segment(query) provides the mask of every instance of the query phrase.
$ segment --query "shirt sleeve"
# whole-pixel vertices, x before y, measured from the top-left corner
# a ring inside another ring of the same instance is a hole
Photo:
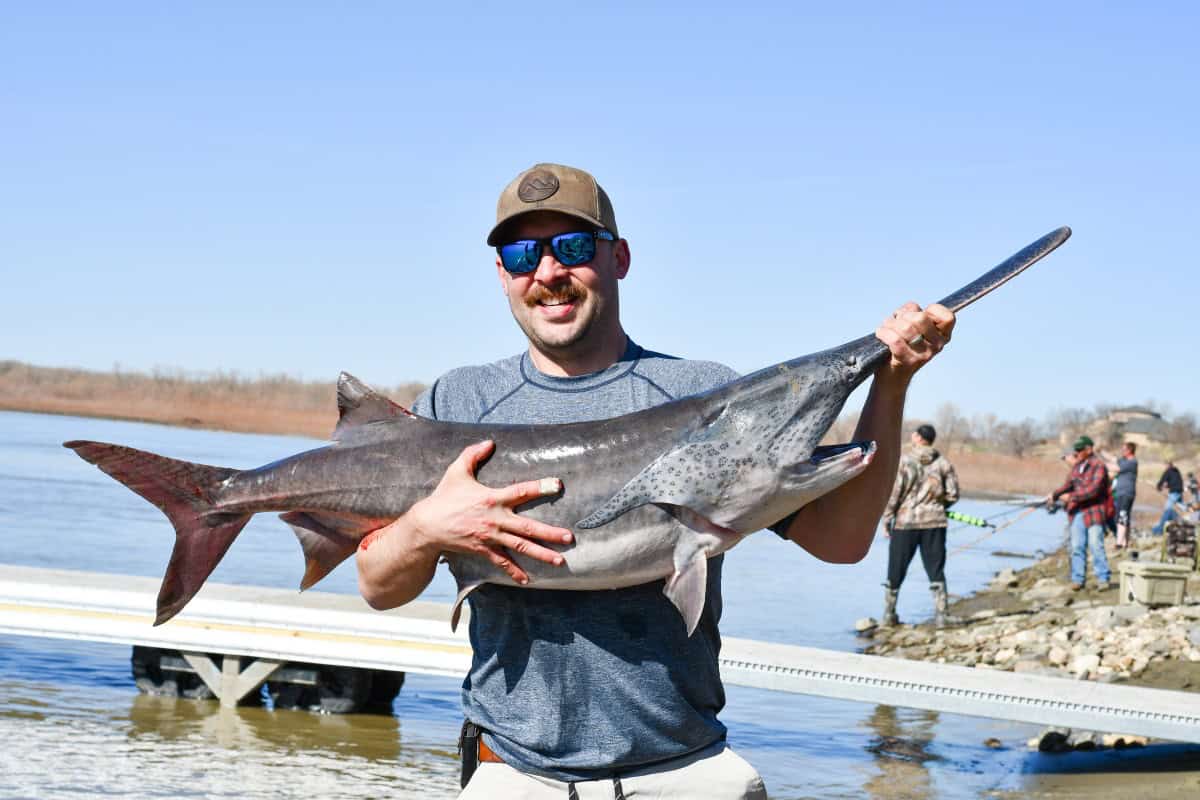
[[[944,483],[945,495],[944,502],[946,507],[950,507],[959,500],[960,492],[956,471],[952,465],[947,460],[946,465],[946,472],[944,478]]]
[[[438,386],[438,382],[436,380],[431,386],[419,394],[412,404],[412,412],[418,416],[436,420],[437,418],[434,400]]]
[[[889,527],[889,523],[897,514],[901,500],[907,491],[909,472],[906,461],[902,460],[891,492],[887,501],[881,520],[885,527]]]

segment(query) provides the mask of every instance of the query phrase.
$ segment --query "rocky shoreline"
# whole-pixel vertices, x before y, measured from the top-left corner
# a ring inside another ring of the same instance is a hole
[[[856,623],[861,636],[869,640],[862,652],[882,656],[1102,682],[1120,682],[1147,687],[1200,692],[1200,573],[1190,573],[1183,605],[1151,608],[1118,602],[1118,564],[1129,558],[1151,563],[1161,559],[1162,538],[1139,537],[1128,550],[1117,551],[1109,543],[1108,556],[1113,576],[1113,586],[1101,592],[1092,576],[1084,589],[1074,592],[1069,586],[1067,553],[1062,549],[1019,571],[1007,568],[998,573],[987,588],[951,603],[949,624],[940,629],[927,622],[886,627],[869,618]],[[1145,744],[1143,736],[1048,729],[1029,743],[1042,751],[1078,750]]]

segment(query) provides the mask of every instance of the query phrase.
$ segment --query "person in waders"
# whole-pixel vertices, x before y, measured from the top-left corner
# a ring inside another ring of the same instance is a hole
[[[663,592],[663,580],[614,590],[569,591],[532,588],[514,553],[556,566],[563,560],[547,543],[568,544],[575,533],[518,514],[520,506],[559,489],[532,465],[528,481],[501,488],[478,483],[475,469],[491,455],[495,443],[484,441],[464,449],[428,497],[414,504],[401,518],[364,538],[357,557],[360,593],[374,609],[393,608],[415,599],[431,582],[441,553],[456,552],[488,559],[510,575],[519,586],[485,584],[468,596],[473,660],[462,691],[462,798],[547,798],[700,797],[722,800],[766,797],[757,771],[726,745],[726,728],[718,717],[726,699],[719,671],[722,554],[707,561],[706,605],[692,636]],[[627,335],[620,320],[618,286],[630,274],[630,245],[620,234],[610,197],[587,171],[545,162],[523,171],[502,191],[487,242],[494,249],[489,267],[528,345],[522,352],[489,364],[455,369],[439,378],[413,405],[415,414],[442,421],[523,424],[565,423],[612,418],[720,386],[737,375],[722,364],[676,358],[643,347]],[[892,354],[876,372],[853,439],[877,442],[876,458],[860,476],[770,525],[771,529],[824,561],[852,563],[866,555],[895,474],[900,448],[902,410],[910,379],[949,341],[955,315],[938,303],[923,309],[910,302],[896,310],[875,332]],[[474,328],[478,321],[462,316],[456,265],[441,264],[436,255],[425,270],[444,286],[446,323]],[[674,266],[678,291],[655,299],[665,307],[680,304],[693,277],[683,262]],[[478,330],[480,341],[488,347],[496,332]],[[722,280],[745,280],[736,269]]]
[[[942,627],[946,624],[948,601],[945,574],[947,519],[946,510],[959,499],[959,488],[956,473],[949,461],[932,446],[936,438],[936,431],[931,425],[921,425],[911,435],[912,450],[902,458],[894,486],[881,521],[886,536],[890,537],[887,579],[885,585],[885,605],[882,624],[891,626],[899,624],[896,606],[899,590],[914,555],[919,549],[934,601],[936,627]]]

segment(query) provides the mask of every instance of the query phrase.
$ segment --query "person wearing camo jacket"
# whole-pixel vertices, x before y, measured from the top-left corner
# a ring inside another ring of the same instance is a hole
[[[911,435],[912,449],[901,459],[896,480],[881,521],[885,535],[889,537],[889,560],[885,593],[884,625],[899,625],[896,607],[898,593],[914,555],[919,549],[934,601],[936,626],[945,626],[948,606],[945,572],[947,519],[946,509],[959,499],[958,479],[953,465],[932,446],[936,438],[936,430],[930,425],[921,425]]]

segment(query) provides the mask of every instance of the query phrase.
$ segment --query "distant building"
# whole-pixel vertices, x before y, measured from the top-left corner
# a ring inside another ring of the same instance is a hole
[[[1114,444],[1126,441],[1135,442],[1139,447],[1164,443],[1168,437],[1169,425],[1160,414],[1148,408],[1136,406],[1113,409],[1106,418],[1093,421],[1088,427],[1089,434],[1098,441],[1108,441]]]

